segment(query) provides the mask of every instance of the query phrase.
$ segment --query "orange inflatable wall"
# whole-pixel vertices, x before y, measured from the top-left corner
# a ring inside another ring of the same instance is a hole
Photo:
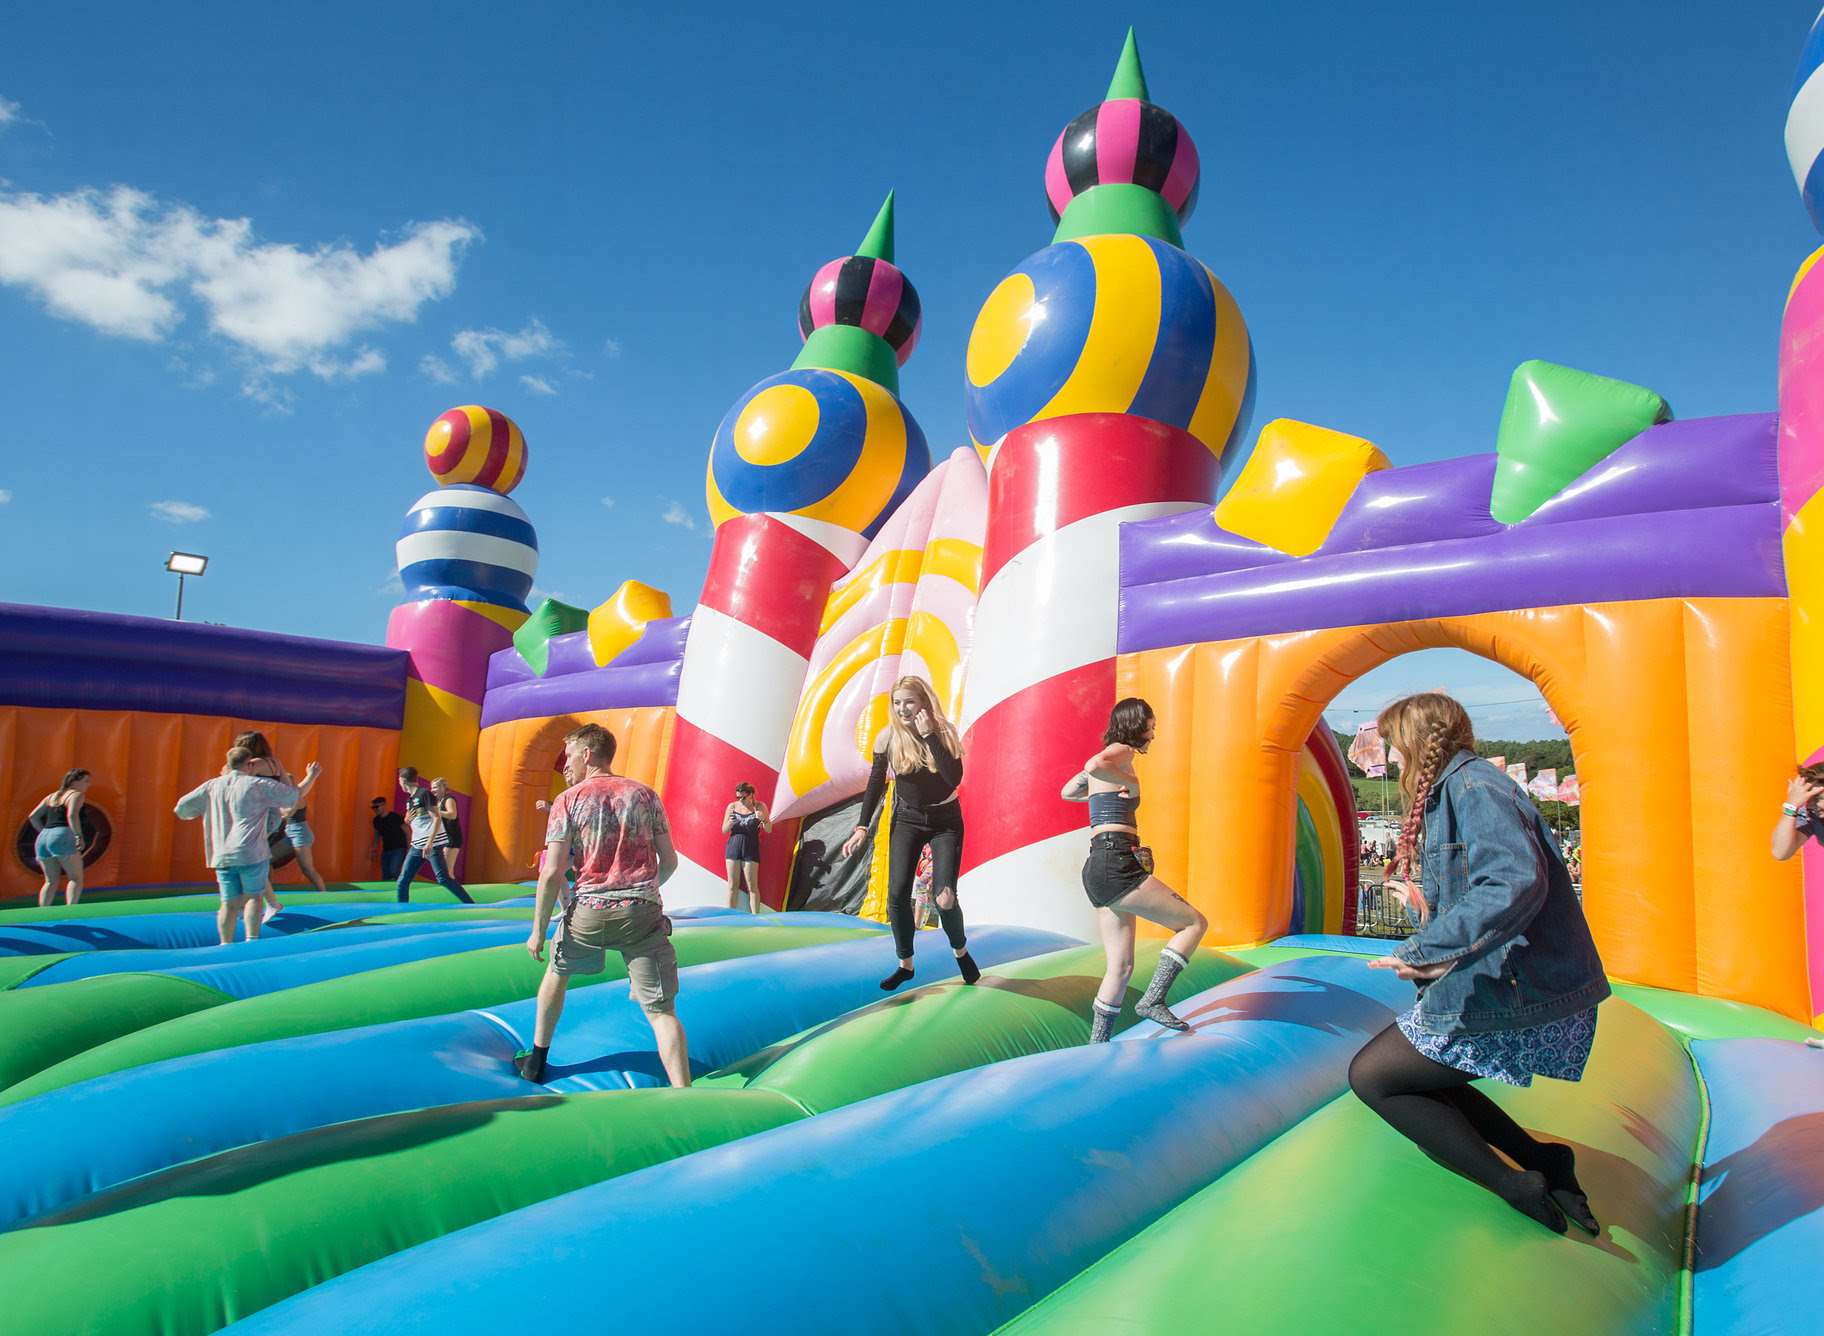
[[[1295,765],[1304,741],[1343,686],[1397,655],[1428,648],[1460,648],[1502,664],[1535,683],[1568,732],[1582,785],[1586,912],[1610,975],[1634,982],[1741,1001],[1810,1020],[1800,868],[1767,857],[1769,819],[1791,773],[1792,700],[1786,600],[1777,598],[1666,599],[1557,607],[1255,637],[1122,655],[1117,694],[1145,696],[1159,713],[1159,736],[1140,764],[1147,800],[1146,832],[1163,876],[1209,915],[1211,943],[1250,944],[1288,931],[1293,875]]]
[[[468,838],[468,876],[477,881],[518,881],[531,877],[534,857],[543,843],[545,816],[535,808],[538,800],[552,796],[556,767],[566,734],[587,723],[605,725],[618,741],[614,771],[642,782],[663,793],[676,715],[675,708],[657,706],[606,710],[514,720],[481,730],[478,743],[478,785]]]
[[[318,869],[329,880],[372,879],[380,874],[367,855],[372,835],[368,799],[393,793],[399,736],[391,729],[283,723],[201,715],[0,706],[0,793],[9,847],[0,854],[0,897],[34,896],[43,880],[21,864],[10,848],[12,836],[38,800],[54,789],[67,769],[81,765],[95,774],[89,799],[106,813],[114,830],[111,845],[86,874],[91,885],[149,885],[210,882],[204,862],[201,822],[177,819],[171,810],[179,797],[218,772],[234,735],[254,728],[265,733],[279,758],[297,774],[313,759],[322,763],[323,774],[308,800]],[[280,882],[300,881],[293,867],[279,872]]]

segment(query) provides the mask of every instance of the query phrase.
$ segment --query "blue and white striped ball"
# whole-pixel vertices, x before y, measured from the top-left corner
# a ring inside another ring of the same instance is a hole
[[[1816,227],[1824,231],[1824,159],[1824,12],[1821,12],[1805,43],[1796,73],[1785,131],[1787,155],[1804,203]]]
[[[477,601],[523,611],[537,570],[538,550],[535,531],[524,511],[511,498],[476,484],[457,484],[426,493],[407,514],[396,545],[396,561],[407,594],[413,599],[449,599]]]

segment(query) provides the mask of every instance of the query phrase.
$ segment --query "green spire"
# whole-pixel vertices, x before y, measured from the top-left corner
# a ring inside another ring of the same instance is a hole
[[[793,368],[816,368],[845,371],[876,382],[897,396],[899,390],[898,359],[886,340],[859,327],[846,325],[828,325],[812,331],[792,364]],[[890,190],[857,252],[857,256],[893,263],[895,251],[894,192]]]
[[[1061,218],[1053,238],[1054,243],[1100,234],[1128,233],[1154,237],[1182,248],[1183,239],[1176,215],[1158,192],[1129,182],[1093,186],[1074,197]],[[1131,26],[1105,100],[1138,99],[1151,102],[1133,30]]]
[[[862,257],[894,262],[894,192],[890,190],[866,236],[855,254]]]
[[[1131,25],[1127,33],[1124,47],[1106,96],[1105,100],[1136,99],[1151,101],[1138,51],[1134,31]]]

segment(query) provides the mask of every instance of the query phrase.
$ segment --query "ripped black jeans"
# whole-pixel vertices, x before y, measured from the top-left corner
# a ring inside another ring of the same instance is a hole
[[[942,891],[956,889],[964,829],[960,803],[952,801],[934,806],[921,813],[904,811],[895,806],[890,826],[888,870],[888,916],[900,960],[912,958],[915,929],[911,898],[920,851],[929,844],[933,862],[932,891],[934,898]],[[963,914],[953,895],[950,909],[938,906],[940,922],[953,949],[960,950],[967,944]]]

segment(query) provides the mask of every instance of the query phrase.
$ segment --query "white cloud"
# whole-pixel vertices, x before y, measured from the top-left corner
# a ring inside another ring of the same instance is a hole
[[[149,341],[165,339],[196,305],[212,331],[266,373],[287,374],[304,369],[333,376],[369,373],[379,353],[363,348],[346,364],[333,356],[363,332],[386,324],[414,322],[422,305],[451,293],[461,256],[482,234],[467,221],[447,219],[407,225],[400,239],[361,252],[344,241],[307,247],[259,240],[249,219],[208,218],[186,204],[164,201],[132,187],[116,186],[105,191],[87,188],[51,196],[0,190],[0,283],[25,289],[54,315],[114,336]]]
[[[603,507],[610,509],[614,508],[616,501],[614,497],[605,495],[600,499]]]
[[[481,377],[492,372],[504,361],[515,361],[559,355],[564,351],[564,345],[542,322],[534,316],[517,334],[494,328],[460,330],[452,339],[451,348],[455,354],[466,363],[474,376]]]
[[[660,518],[666,524],[694,531],[696,527],[695,520],[682,504],[675,500],[671,500]]]
[[[162,500],[151,503],[149,510],[153,517],[175,525],[194,523],[209,519],[211,514],[206,508],[189,502],[177,500]]]
[[[4,97],[0,97],[0,132],[4,130],[19,120],[21,109],[20,104]]]
[[[383,596],[396,597],[404,593],[404,588],[401,576],[396,570],[389,574],[374,589],[375,594]]]
[[[439,384],[453,384],[456,380],[456,375],[449,365],[440,358],[431,354],[427,354],[420,358],[418,366],[420,374]]]
[[[604,340],[603,351],[604,356],[610,360],[617,359],[623,354],[623,344],[617,339],[611,337]]]
[[[251,401],[270,414],[289,415],[295,410],[296,393],[287,386],[275,382],[266,376],[249,376],[242,384],[240,392],[242,397]]]
[[[519,376],[519,382],[524,388],[533,393],[545,396],[555,396],[559,391],[547,378],[527,374]]]
[[[0,505],[9,504],[13,499],[13,494],[10,489],[0,488]]]
[[[354,357],[345,362],[339,362],[333,358],[313,358],[309,364],[310,372],[326,380],[352,379],[384,371],[387,364],[384,355],[372,347],[363,347]]]

